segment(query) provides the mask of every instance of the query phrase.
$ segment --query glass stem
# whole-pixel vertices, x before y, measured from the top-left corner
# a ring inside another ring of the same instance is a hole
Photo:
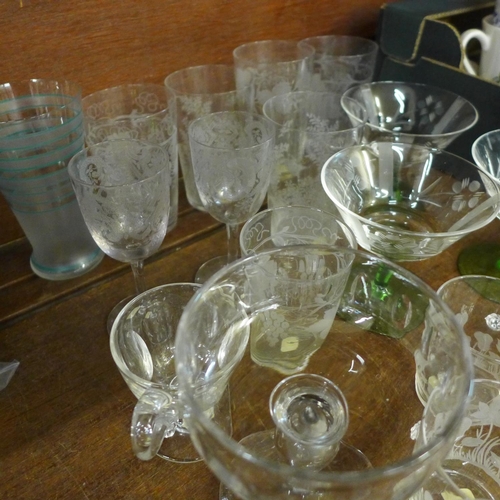
[[[144,261],[142,260],[131,261],[131,264],[134,280],[136,292],[136,295],[138,295],[146,290],[144,275]]]
[[[239,257],[239,228],[240,230],[239,224],[235,224],[227,223],[226,226],[227,235],[228,243],[228,250],[227,259],[228,263],[229,263],[235,260]]]

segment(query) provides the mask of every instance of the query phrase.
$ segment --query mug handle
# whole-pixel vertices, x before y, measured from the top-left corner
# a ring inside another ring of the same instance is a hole
[[[477,72],[473,65],[466,55],[466,47],[470,40],[474,39],[474,38],[478,40],[480,44],[483,51],[489,50],[491,43],[491,39],[484,31],[477,29],[469,29],[462,33],[460,38],[461,44],[464,51],[464,56],[463,63],[465,68],[468,73],[477,76]]]
[[[138,458],[145,461],[150,460],[155,457],[164,439],[174,435],[179,418],[177,409],[173,398],[167,393],[158,389],[150,389],[144,393],[135,406],[132,418],[130,432],[133,451]]]

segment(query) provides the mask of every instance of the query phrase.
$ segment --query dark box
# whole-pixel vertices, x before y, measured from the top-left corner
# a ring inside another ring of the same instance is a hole
[[[479,119],[475,126],[460,136],[445,149],[472,161],[471,146],[475,139],[487,131],[500,128],[500,85],[466,73],[462,66],[464,54],[460,44],[460,33],[470,28],[481,28],[482,17],[494,12],[495,2],[480,0],[400,0],[395,2],[385,4],[381,9],[377,37],[381,53],[376,79],[380,81],[387,80],[423,83],[447,89],[466,98],[475,105],[479,113]],[[470,59],[474,59],[474,54],[468,54]]]

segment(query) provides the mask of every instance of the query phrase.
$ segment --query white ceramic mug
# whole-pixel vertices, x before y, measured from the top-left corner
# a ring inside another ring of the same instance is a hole
[[[463,62],[467,72],[473,75],[478,75],[486,79],[500,82],[500,27],[493,25],[493,14],[483,17],[482,24],[482,30],[478,29],[470,29],[461,34],[461,45],[465,52],[468,43],[473,39],[477,39],[481,46],[481,54],[479,68],[479,72],[473,63],[472,63],[465,54]]]

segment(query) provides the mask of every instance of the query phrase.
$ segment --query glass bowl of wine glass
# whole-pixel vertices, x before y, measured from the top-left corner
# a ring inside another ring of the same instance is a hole
[[[176,371],[191,438],[206,463],[222,482],[220,499],[347,499],[406,500],[421,487],[447,454],[460,429],[471,388],[472,370],[471,355],[459,324],[436,293],[414,275],[386,259],[355,249],[312,244],[278,248],[239,259],[212,276],[192,297],[181,317],[176,338]],[[416,355],[427,360],[425,375],[434,408],[443,408],[439,419],[425,422],[426,440],[415,425],[424,419],[424,407],[416,391]],[[231,395],[232,434],[225,431],[204,411],[209,401],[212,405],[228,387]],[[417,308],[427,312],[413,329],[398,338],[378,334],[373,328],[379,321],[401,326],[411,322]],[[382,295],[372,281],[373,270],[384,268],[400,295]]]
[[[459,255],[457,264],[460,272],[463,275],[480,274],[500,278],[500,240],[477,243],[470,245],[463,250]],[[487,132],[476,139],[472,145],[471,152],[474,162],[481,168],[490,174],[500,182],[500,129]]]
[[[376,254],[382,255],[396,261],[418,261],[437,255],[466,235],[483,227],[495,219],[500,209],[500,184],[489,174],[469,161],[445,151],[425,146],[400,143],[375,141],[369,144],[346,148],[333,156],[323,166],[321,180],[324,189],[339,211],[345,222],[353,231],[360,246]]]
[[[450,91],[425,84],[406,82],[380,81],[355,86],[345,92],[341,102],[344,109],[354,123],[362,123],[365,114],[360,115],[360,106],[367,111],[365,130],[366,141],[379,140],[391,140],[395,142],[413,143],[436,147],[443,149],[459,136],[475,125],[479,117],[477,109],[466,99]]]

